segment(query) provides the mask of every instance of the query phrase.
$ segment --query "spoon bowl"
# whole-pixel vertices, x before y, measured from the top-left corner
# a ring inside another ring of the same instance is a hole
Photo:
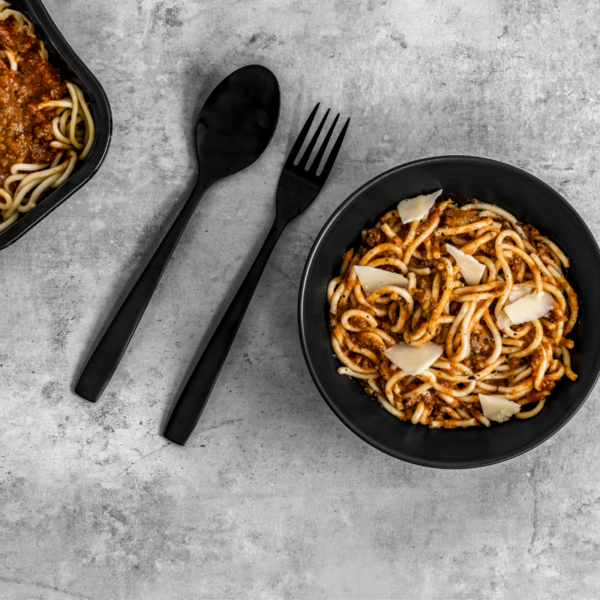
[[[255,161],[263,152],[268,145],[276,128],[280,107],[280,94],[277,80],[271,71],[259,65],[250,65],[237,70],[225,79],[215,88],[206,101],[198,117],[196,129],[196,146],[201,172],[209,173],[216,181],[244,169]]]
[[[138,325],[174,250],[194,211],[206,191],[217,181],[242,170],[258,159],[270,142],[277,126],[280,106],[280,93],[277,80],[271,71],[259,65],[250,65],[239,69],[223,80],[209,96],[200,112],[196,126],[196,144],[199,172],[196,184],[178,216],[109,326],[87,363],[75,388],[77,394],[92,402],[97,401],[114,373]]]

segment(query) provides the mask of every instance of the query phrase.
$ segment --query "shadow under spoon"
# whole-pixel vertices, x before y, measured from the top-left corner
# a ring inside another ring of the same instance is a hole
[[[91,356],[80,377],[75,389],[76,393],[93,403],[99,398],[115,371],[136,329],[185,228],[204,193],[216,182],[245,168],[258,159],[270,142],[277,126],[280,106],[280,92],[277,80],[271,71],[259,65],[250,65],[239,69],[228,76],[214,89],[201,110],[196,125],[196,146],[199,169],[197,182],[183,208],[111,323]]]

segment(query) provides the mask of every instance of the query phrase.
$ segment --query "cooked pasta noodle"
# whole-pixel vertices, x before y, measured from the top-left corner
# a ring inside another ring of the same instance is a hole
[[[36,37],[33,23],[20,12],[9,8],[10,4],[0,0],[0,122],[0,231],[7,229],[17,220],[20,214],[31,211],[43,195],[66,181],[75,169],[77,161],[85,159],[91,150],[95,137],[94,121],[81,89],[71,81],[63,82],[57,69],[51,65],[43,42]]]
[[[456,195],[445,192],[422,219],[403,225],[397,210],[388,211],[371,229],[363,231],[363,244],[359,250],[350,249],[343,256],[340,274],[332,279],[327,289],[331,343],[336,356],[343,364],[337,373],[355,378],[379,404],[398,419],[435,428],[461,428],[491,424],[483,414],[478,394],[498,394],[523,406],[516,418],[527,419],[539,414],[555,385],[563,376],[575,381],[569,350],[575,345],[567,336],[572,332],[579,311],[577,295],[564,276],[570,262],[559,248],[530,225],[520,224],[515,216],[500,207],[472,200],[466,203]],[[552,293],[553,308],[541,318],[510,326],[498,320],[516,284],[530,284],[532,291]],[[401,341],[415,348],[431,341],[443,347],[443,353],[430,368],[416,376],[408,375],[388,359],[384,352]],[[374,267],[407,276],[407,288],[388,286],[368,295],[363,289],[354,266]],[[485,267],[480,284],[469,285],[446,246],[447,242],[471,256]]]

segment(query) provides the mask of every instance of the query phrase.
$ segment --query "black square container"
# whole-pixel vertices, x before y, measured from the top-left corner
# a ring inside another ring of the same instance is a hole
[[[59,187],[41,198],[38,205],[32,210],[21,215],[11,227],[0,233],[0,249],[7,247],[18,239],[43,219],[92,178],[103,162],[109,147],[112,131],[112,114],[106,93],[96,78],[76,54],[65,39],[53,21],[48,12],[40,0],[10,0],[10,9],[19,10],[34,23],[36,36],[43,41],[49,54],[49,61],[60,70],[62,78],[74,81],[81,88],[86,98],[95,124],[96,136],[92,149],[84,161],[80,161],[72,175]]]

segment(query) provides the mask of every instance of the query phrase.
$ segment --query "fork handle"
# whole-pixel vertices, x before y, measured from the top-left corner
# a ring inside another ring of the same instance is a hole
[[[268,260],[286,224],[276,219],[257,257],[200,358],[174,408],[164,432],[164,437],[173,442],[183,446],[191,435],[198,422],[223,365]]]
[[[200,174],[195,186],[181,211],[109,326],[87,363],[74,390],[78,395],[92,402],[96,402],[112,377],[143,315],[184,230],[202,197],[213,182]]]

